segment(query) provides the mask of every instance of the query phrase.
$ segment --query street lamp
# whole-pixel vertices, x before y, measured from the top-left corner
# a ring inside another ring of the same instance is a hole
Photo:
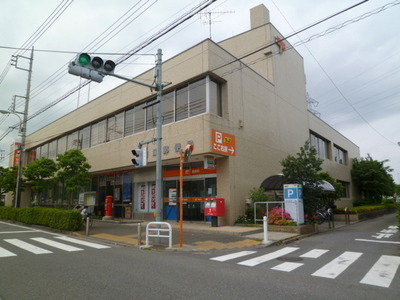
[[[16,194],[15,196],[16,200],[15,203],[15,207],[19,207],[21,202],[22,180],[22,173],[23,169],[22,165],[23,161],[23,151],[25,147],[26,131],[26,126],[27,120],[26,113],[21,112],[13,111],[0,110],[1,115],[2,114],[12,114],[17,116],[20,120],[20,124],[23,124],[20,127],[19,131],[21,135],[21,143],[19,149],[18,175],[17,176]],[[23,121],[19,115],[20,114],[24,115]]]

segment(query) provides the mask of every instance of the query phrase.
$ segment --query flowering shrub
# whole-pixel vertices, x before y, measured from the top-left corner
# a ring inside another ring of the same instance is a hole
[[[317,218],[315,213],[310,213],[312,214],[306,214],[304,215],[305,223],[312,224],[316,224],[316,222]]]
[[[296,224],[291,217],[289,213],[284,210],[284,208],[283,208],[279,206],[272,208],[268,213],[268,224],[279,225],[283,226],[290,225],[294,225]]]

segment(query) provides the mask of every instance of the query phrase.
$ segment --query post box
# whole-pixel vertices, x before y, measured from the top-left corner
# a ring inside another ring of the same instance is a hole
[[[223,198],[206,198],[205,201],[205,216],[225,216],[225,199]]]
[[[112,218],[113,216],[113,196],[106,196],[105,203],[105,217],[108,218]]]

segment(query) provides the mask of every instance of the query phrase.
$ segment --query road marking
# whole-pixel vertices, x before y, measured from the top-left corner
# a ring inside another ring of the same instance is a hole
[[[238,252],[226,255],[216,257],[212,258],[209,259],[222,262],[233,259],[249,255],[257,252],[255,251],[240,251],[242,252]]]
[[[294,270],[303,265],[305,265],[302,263],[286,262],[281,264],[280,264],[270,269],[281,271],[288,272],[290,272]]]
[[[17,255],[1,247],[0,248],[0,257],[8,257],[17,256]]]
[[[339,275],[345,270],[362,255],[362,253],[356,252],[352,252],[346,251],[338,257],[318,270],[311,275],[321,277],[330,278],[334,279],[335,278]]]
[[[15,246],[30,252],[36,254],[43,254],[54,253],[50,251],[33,245],[18,239],[5,239],[3,240]]]
[[[354,239],[357,241],[371,242],[380,243],[396,244],[400,244],[400,242],[390,241],[373,240],[365,239]]]
[[[109,246],[103,245],[95,243],[93,243],[85,241],[72,238],[63,236],[60,236],[55,238],[60,239],[62,239],[61,240],[77,244],[82,245],[93,248],[97,249],[101,249],[112,248]]]
[[[380,258],[369,271],[360,282],[361,283],[366,284],[383,287],[389,287],[395,275],[400,264],[400,257],[396,256],[382,255]]]
[[[318,249],[314,249],[310,251],[300,256],[300,257],[309,258],[318,258],[330,250]]]
[[[44,238],[31,238],[31,239],[36,241],[53,247],[56,248],[70,252],[77,251],[82,251],[83,249],[71,246],[61,243]]]
[[[272,260],[290,253],[299,249],[300,248],[294,247],[286,247],[280,250],[264,255],[251,259],[240,262],[237,264],[248,266],[255,266],[262,263]]]
[[[7,234],[22,233],[37,233],[37,232],[30,230],[26,230],[28,231],[8,231],[0,232],[0,234]]]

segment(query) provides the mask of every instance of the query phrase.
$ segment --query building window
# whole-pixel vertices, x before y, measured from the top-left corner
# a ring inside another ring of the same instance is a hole
[[[162,110],[163,112],[163,125],[174,122],[175,99],[175,93],[173,92],[171,92],[164,95],[163,96]]]
[[[145,125],[145,111],[144,109],[145,103],[142,103],[134,108],[134,133],[136,133],[144,131]]]
[[[176,109],[175,113],[176,117],[176,121],[179,121],[188,118],[188,88],[187,86],[185,87],[180,89],[176,91]]]
[[[190,84],[189,85],[189,117],[201,114],[206,112],[206,80],[205,78],[201,80]]]
[[[48,158],[52,159],[56,158],[57,154],[57,140],[53,140],[53,141],[49,143],[48,152]]]
[[[341,184],[343,187],[343,195],[341,195],[341,197],[346,198],[350,198],[350,184],[347,182],[337,180],[337,182]]]
[[[31,149],[33,150],[29,150],[28,163],[30,163],[36,160],[37,160],[37,149]]]
[[[318,136],[312,133],[310,133],[310,140],[311,146],[315,148],[317,152],[317,155],[322,158],[329,158],[329,142]]]
[[[149,130],[156,127],[157,117],[157,105],[159,104],[154,104],[155,101],[156,103],[156,99],[152,99],[152,100],[146,102],[146,106],[147,106],[145,110],[146,110],[146,130]]]
[[[125,123],[124,130],[124,135],[127,136],[131,135],[133,134],[134,116],[134,108],[131,109],[126,111],[125,110],[125,114],[124,125]]]
[[[210,89],[209,96],[209,101],[208,99],[210,109],[210,113],[220,116],[222,116],[222,99],[221,84],[218,83],[211,79],[210,81],[209,79],[209,91]]]
[[[71,133],[67,138],[67,151],[71,150],[72,149],[78,149],[79,147],[79,132],[78,131]]]
[[[48,156],[48,143],[47,143],[41,146],[41,153],[40,158],[44,158],[42,157],[47,158]]]
[[[64,154],[66,150],[67,146],[67,136],[64,136],[60,138],[57,141],[57,154]]]
[[[90,147],[90,130],[91,130],[90,126],[89,126],[82,129],[79,132],[80,149],[86,149]]]
[[[123,112],[122,112],[107,119],[107,141],[110,141],[119,138],[123,137],[124,114]]]
[[[334,146],[334,158],[335,162],[339,163],[340,164],[346,165],[347,163],[347,152],[344,150],[335,145]]]
[[[106,132],[106,120],[103,120],[91,126],[91,145],[92,147],[105,142]]]

